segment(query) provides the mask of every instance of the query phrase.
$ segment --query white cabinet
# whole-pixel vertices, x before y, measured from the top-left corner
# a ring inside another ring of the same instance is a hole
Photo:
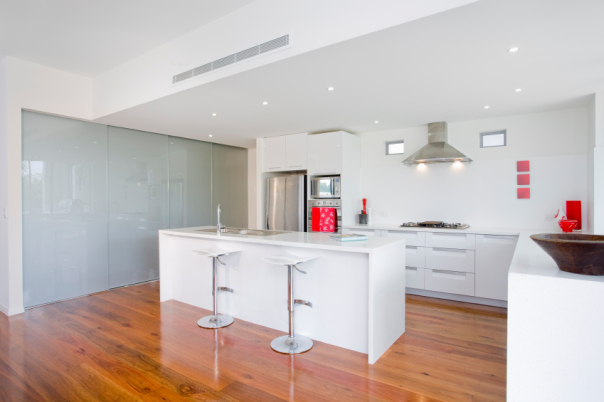
[[[263,171],[268,172],[288,171],[297,170],[305,170],[307,167],[307,133],[302,133],[276,137],[263,138],[264,152],[264,162]]]
[[[473,250],[452,249],[446,248],[430,248],[426,248],[426,268],[451,271],[464,272],[469,272],[474,273],[474,269],[475,255]]]
[[[426,232],[426,247],[453,248],[460,249],[475,250],[475,234],[467,233],[454,233],[432,232]]]
[[[485,235],[481,234],[476,236],[476,265],[475,269],[476,279],[475,290],[476,296],[486,298],[507,301],[508,287],[508,272],[516,245],[519,236]]]
[[[375,236],[380,237],[381,235],[380,230],[362,229],[343,229],[343,234],[348,234],[352,233],[353,234],[357,234],[369,236]]]
[[[277,137],[264,138],[264,171],[270,172],[271,171],[280,171],[285,170],[286,162],[285,152],[286,140],[285,136],[281,136]]]
[[[412,267],[416,267],[425,268],[425,247],[410,246],[406,246],[406,257],[405,262],[407,266]]]
[[[342,138],[343,132],[335,132],[311,135],[308,136],[308,175],[342,174]]]
[[[406,287],[408,288],[421,289],[425,289],[424,280],[424,268],[420,268],[416,267],[406,266],[405,276],[406,282]]]
[[[425,278],[424,278],[426,290],[470,296],[475,296],[474,287],[474,279],[475,275],[472,273],[448,271],[447,270],[425,269],[424,272]]]
[[[425,246],[426,242],[425,241],[426,236],[426,232],[414,231],[397,231],[389,230],[384,233],[388,237],[402,238],[406,240],[406,245],[411,246]]]
[[[307,139],[308,137],[306,133],[289,135],[285,136],[285,162],[287,170],[307,170]]]

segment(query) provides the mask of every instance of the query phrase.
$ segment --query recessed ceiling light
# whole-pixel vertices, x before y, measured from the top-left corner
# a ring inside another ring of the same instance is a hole
[[[261,104],[265,105],[268,105],[268,102],[265,101]]]
[[[508,52],[509,52],[513,53],[518,51],[520,49],[517,47],[513,47],[509,49],[508,48]]]
[[[515,88],[515,92],[520,92],[523,90],[521,88],[517,88],[516,90]]]
[[[94,140],[94,144],[97,144],[96,140],[95,142]]]
[[[212,113],[212,116],[215,117],[217,116],[217,113]]]
[[[210,134],[209,133],[209,137],[212,137],[214,135]]]
[[[377,120],[373,122],[376,124],[377,124],[380,122]]]
[[[487,105],[483,107],[485,108],[483,109],[488,109],[491,107]]]
[[[327,90],[329,91],[333,91],[334,89],[334,87],[328,87]]]

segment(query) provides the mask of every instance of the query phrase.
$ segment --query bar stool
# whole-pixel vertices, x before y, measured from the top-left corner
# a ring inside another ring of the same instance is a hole
[[[233,253],[240,252],[240,250],[224,250],[217,248],[207,248],[209,249],[194,250],[191,252],[202,256],[211,257],[213,261],[212,282],[213,308],[213,315],[204,317],[198,320],[197,325],[203,328],[213,329],[225,327],[232,324],[234,320],[232,316],[219,314],[217,312],[217,293],[224,291],[233,293],[233,289],[226,287],[217,287],[217,262],[223,265],[227,265],[220,260],[219,257],[228,255]]]
[[[280,256],[272,256],[261,258],[265,262],[288,267],[288,300],[289,322],[289,334],[274,339],[271,343],[271,348],[279,353],[292,354],[301,353],[309,350],[313,347],[313,343],[310,338],[300,335],[295,335],[294,326],[294,305],[304,305],[312,307],[312,303],[308,301],[298,299],[294,299],[293,292],[293,280],[294,268],[305,275],[307,273],[299,269],[296,265],[318,258],[319,257],[300,257],[288,255],[282,255]]]

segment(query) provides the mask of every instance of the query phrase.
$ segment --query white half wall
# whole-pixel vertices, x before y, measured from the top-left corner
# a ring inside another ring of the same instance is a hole
[[[256,149],[252,148],[248,150],[248,228],[257,228],[257,203],[256,170]]]
[[[11,57],[7,57],[0,62],[0,81],[5,77],[6,93],[5,107],[0,107],[5,112],[0,112],[0,157],[7,167],[0,174],[5,177],[0,178],[0,211],[7,210],[8,217],[0,226],[0,283],[7,286],[0,286],[0,302],[5,308],[5,313],[11,315],[23,312],[22,236],[21,144],[21,115],[23,109],[88,120],[91,118],[92,85],[89,78],[46,67]],[[0,94],[2,94],[2,84],[0,84]]]
[[[402,223],[408,221],[436,220],[462,222],[477,227],[527,228],[550,230],[556,229],[555,222],[544,218],[549,214],[554,214],[560,205],[565,206],[565,200],[581,200],[583,205],[583,215],[586,216],[588,207],[588,168],[587,147],[589,124],[588,107],[473,121],[449,123],[449,143],[475,160],[472,164],[442,164],[408,167],[401,162],[427,143],[427,126],[361,134],[361,194],[372,208],[375,223]],[[531,200],[517,200],[517,179],[516,164],[517,160],[529,160],[531,164]],[[479,148],[480,132],[507,129],[507,147]],[[405,140],[405,155],[385,156],[385,141]]]

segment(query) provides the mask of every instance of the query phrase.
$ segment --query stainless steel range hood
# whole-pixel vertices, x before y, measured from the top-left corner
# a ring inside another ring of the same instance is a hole
[[[436,163],[450,163],[458,161],[463,162],[472,162],[472,159],[468,157],[447,143],[448,138],[447,123],[445,122],[428,123],[428,144],[413,154],[402,163],[408,166],[423,163],[429,164]]]

